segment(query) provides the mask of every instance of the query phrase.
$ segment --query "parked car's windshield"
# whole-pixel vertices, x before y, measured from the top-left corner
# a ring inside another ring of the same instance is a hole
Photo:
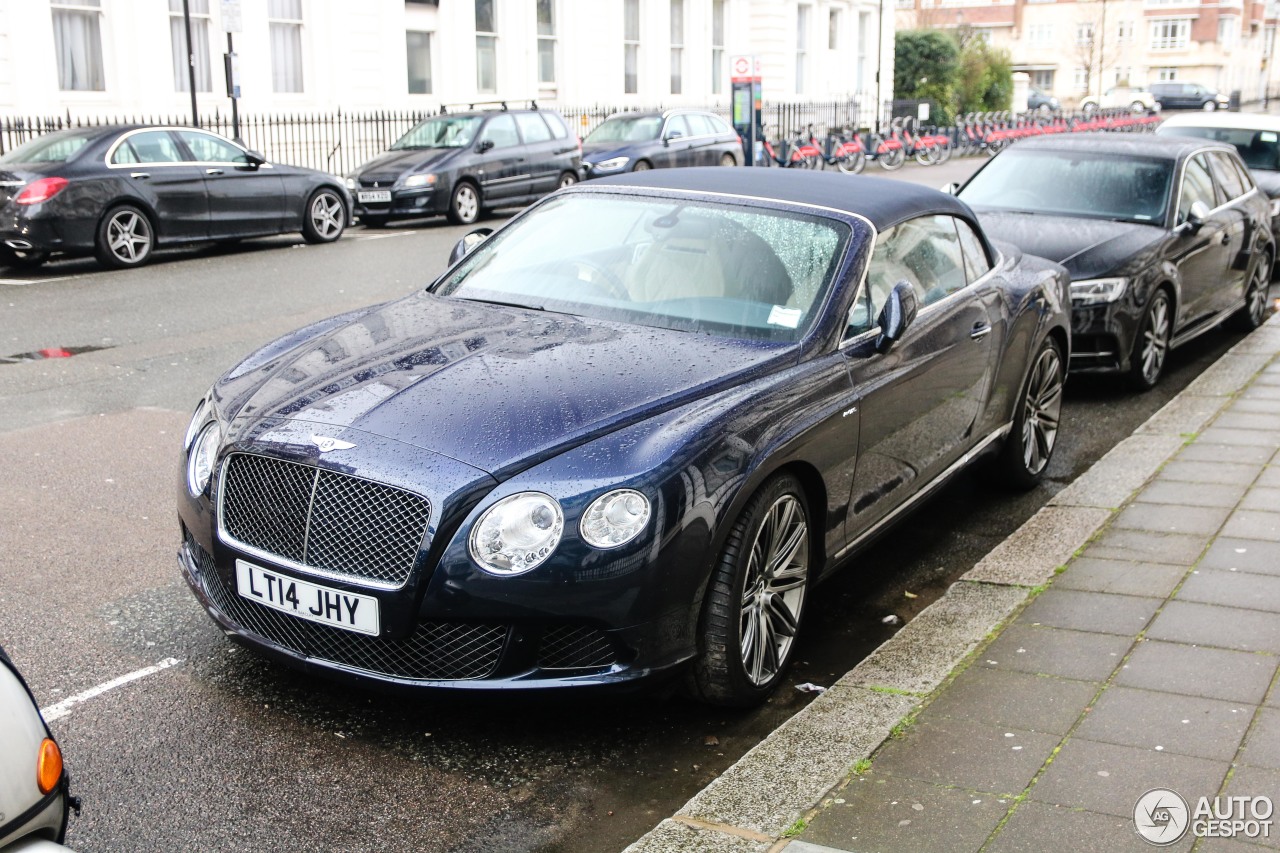
[[[973,206],[1038,213],[1150,223],[1163,223],[1171,184],[1173,161],[1163,159],[1125,156],[1112,153],[1028,149],[1014,147],[996,157],[960,191],[959,197]]]
[[[658,116],[641,116],[637,117],[611,117],[596,128],[584,139],[584,143],[642,141],[656,139],[662,126],[662,118]]]
[[[391,146],[392,150],[423,148],[462,148],[471,145],[482,120],[479,116],[441,116],[423,121],[414,127]]]
[[[1248,167],[1255,170],[1280,171],[1280,132],[1268,130],[1255,130],[1244,128],[1198,127],[1179,125],[1174,127],[1162,128],[1158,131],[1163,134],[1198,137],[1227,143],[1235,146]]]
[[[484,243],[454,272],[436,286],[436,294],[747,340],[790,342],[801,338],[819,311],[851,231],[843,223],[818,217],[746,206],[710,204],[619,195],[573,194],[547,202]]]
[[[0,156],[0,164],[51,162],[62,162],[71,158],[92,138],[92,134],[73,131],[68,131],[40,136],[25,143]]]

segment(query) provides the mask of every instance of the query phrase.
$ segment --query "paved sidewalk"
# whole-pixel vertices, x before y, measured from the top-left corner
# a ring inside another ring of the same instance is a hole
[[[825,853],[831,851],[1155,850],[1135,829],[1134,805],[1149,790],[1164,787],[1180,794],[1194,813],[1200,797],[1261,795],[1280,799],[1280,325],[1277,314],[1075,482],[876,652],[635,845],[631,853],[686,851]],[[1280,812],[1267,838],[1195,840],[1190,832],[1167,850],[1280,850]]]

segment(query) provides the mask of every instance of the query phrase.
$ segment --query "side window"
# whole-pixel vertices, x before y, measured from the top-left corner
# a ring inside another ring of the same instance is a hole
[[[182,162],[184,159],[177,145],[167,131],[158,130],[135,133],[118,146],[112,157],[112,164],[138,163],[161,163]]]
[[[1246,193],[1256,188],[1256,184],[1247,168],[1239,158],[1226,157],[1240,178]]]
[[[698,114],[687,114],[685,118],[689,126],[692,135],[697,136],[707,136],[714,135],[716,132],[708,117]]]
[[[710,116],[709,119],[713,127],[713,131],[718,134],[727,134],[736,132],[719,116]]]
[[[548,141],[552,138],[548,127],[536,113],[516,113],[515,118],[525,143],[536,143]]]
[[[970,224],[962,220],[956,219],[956,225],[963,254],[967,279],[971,283],[982,277],[991,269],[991,265],[981,240]]]
[[[562,117],[558,113],[543,112],[539,113],[549,127],[553,136],[558,139],[562,139],[568,136],[568,130]]]
[[[692,135],[688,124],[683,115],[678,115],[668,118],[664,132],[664,136],[670,138],[678,135],[678,136],[686,138]]]
[[[487,122],[480,136],[480,141],[492,141],[494,149],[499,149],[519,145],[519,140],[514,117],[509,114],[503,114],[492,118]]]
[[[922,309],[965,287],[968,281],[955,218],[950,216],[940,215],[922,217],[900,224],[879,234],[868,267],[865,286],[850,312],[846,338],[873,328],[890,292],[900,280],[912,284]]]
[[[243,151],[231,143],[213,135],[197,131],[179,130],[178,134],[191,151],[196,160],[202,162],[231,163],[248,163]]]
[[[1213,182],[1204,155],[1200,154],[1185,164],[1178,210],[1177,225],[1186,222],[1192,205],[1199,200],[1211,209],[1217,206]]]
[[[1238,198],[1246,192],[1246,185],[1242,182],[1241,177],[1232,164],[1232,158],[1224,152],[1213,152],[1209,155],[1222,188],[1225,192],[1224,202]]]

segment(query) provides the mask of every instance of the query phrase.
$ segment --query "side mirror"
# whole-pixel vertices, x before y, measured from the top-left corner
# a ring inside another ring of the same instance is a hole
[[[881,331],[875,342],[875,349],[881,354],[886,353],[902,336],[914,320],[918,312],[918,302],[913,285],[905,279],[897,282],[891,291],[877,321]]]
[[[248,170],[255,170],[267,162],[267,158],[258,151],[249,149],[245,151],[244,159],[245,163],[244,168]]]
[[[1206,204],[1202,201],[1194,201],[1189,211],[1187,219],[1184,225],[1187,226],[1190,233],[1196,233],[1201,229],[1208,219],[1210,215],[1210,210]]]
[[[484,153],[492,149],[495,145],[493,139],[483,139],[478,144],[476,149],[478,153]]]
[[[944,193],[951,195],[955,195],[960,188],[960,184],[957,182],[952,182],[939,187],[939,190]]]
[[[494,229],[485,227],[474,230],[467,234],[455,244],[449,256],[448,265],[451,267],[467,255],[492,234]]]
[[[678,131],[673,130],[667,134],[664,138],[664,144],[668,145],[674,140],[678,139],[682,137],[682,133]]]

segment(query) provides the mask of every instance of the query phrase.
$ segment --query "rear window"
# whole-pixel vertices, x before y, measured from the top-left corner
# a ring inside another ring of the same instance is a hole
[[[1256,130],[1245,128],[1228,128],[1179,125],[1159,128],[1158,133],[1165,135],[1175,135],[1202,138],[1230,144],[1236,148],[1242,159],[1249,168],[1270,171],[1280,170],[1280,132],[1269,130]]]
[[[525,143],[535,143],[548,141],[552,138],[551,133],[546,123],[541,119],[537,113],[516,113],[515,118],[520,130],[521,135]]]
[[[87,133],[69,132],[61,132],[38,137],[23,144],[0,156],[0,164],[56,162],[63,162],[72,158],[90,141],[91,135]]]
[[[540,112],[540,114],[546,122],[550,129],[553,136],[558,139],[562,139],[568,136],[568,129],[563,119],[558,113],[548,112]]]

